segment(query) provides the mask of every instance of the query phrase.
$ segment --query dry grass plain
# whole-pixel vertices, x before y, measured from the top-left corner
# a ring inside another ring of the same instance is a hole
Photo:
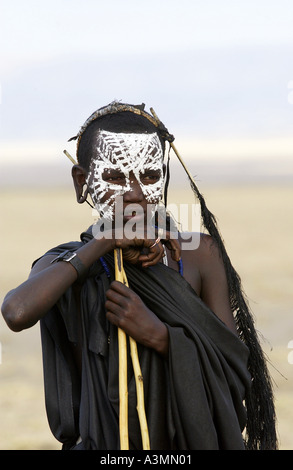
[[[281,449],[293,450],[293,395],[292,391],[293,365],[288,362],[288,342],[293,339],[292,317],[293,295],[293,252],[292,247],[293,219],[292,215],[293,187],[277,185],[207,186],[200,186],[210,210],[215,213],[232,262],[240,274],[255,317],[256,325],[263,337],[262,344],[271,364],[270,369],[274,380],[280,444]],[[1,304],[5,293],[26,279],[32,261],[41,255],[49,248],[65,241],[79,238],[79,233],[92,223],[91,211],[87,205],[79,206],[75,201],[73,190],[56,188],[52,190],[3,190],[0,194],[1,213],[0,276],[0,298]],[[47,423],[44,402],[39,325],[20,333],[12,333],[0,317],[1,362],[0,369],[0,450],[13,450],[30,449],[35,450],[60,449],[60,445],[52,436]],[[190,190],[179,190],[170,194],[170,202],[187,202],[191,196]]]

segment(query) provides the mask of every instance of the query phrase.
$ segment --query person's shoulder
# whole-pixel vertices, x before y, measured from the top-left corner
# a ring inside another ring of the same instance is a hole
[[[198,232],[200,233],[190,233],[188,238],[186,233],[183,238],[180,233],[181,256],[186,262],[191,263],[195,266],[201,271],[208,269],[209,267],[221,264],[221,257],[219,248],[217,243],[212,237],[212,236],[206,233]]]
[[[218,245],[211,235],[205,233],[201,233],[200,236],[200,242],[199,249],[201,249],[203,253],[210,256],[210,255],[214,255],[215,253],[219,253],[218,249]]]
[[[212,237],[208,234],[200,232],[179,232],[179,241],[180,245],[183,250],[201,253],[206,255],[210,254],[217,249],[217,245]]]

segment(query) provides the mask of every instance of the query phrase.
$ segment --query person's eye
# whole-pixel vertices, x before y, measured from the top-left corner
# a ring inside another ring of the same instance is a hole
[[[156,170],[148,170],[143,173],[140,174],[140,179],[142,183],[147,184],[153,184],[157,182],[161,177],[161,172]]]
[[[120,182],[125,180],[125,177],[123,176],[113,176],[108,178],[107,177],[107,181],[111,181],[111,182],[115,181],[119,181]]]
[[[113,172],[105,171],[102,176],[103,180],[110,183],[115,184],[120,184],[120,185],[125,183],[125,175],[122,173],[117,172]]]

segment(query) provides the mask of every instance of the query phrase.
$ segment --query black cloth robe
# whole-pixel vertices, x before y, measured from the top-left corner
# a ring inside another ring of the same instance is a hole
[[[169,356],[167,360],[151,349],[138,344],[139,357],[143,378],[146,413],[152,450],[189,450],[244,449],[242,433],[246,423],[245,394],[250,385],[250,375],[247,368],[248,348],[203,302],[184,278],[174,270],[160,263],[146,269],[125,262],[124,267],[130,288],[136,292],[147,306],[166,324],[169,334]],[[99,260],[92,265],[82,285],[73,284],[49,312],[40,320],[43,358],[46,410],[51,431],[63,445],[63,449],[75,448],[76,441],[81,438],[81,449],[119,450],[119,432],[118,353],[117,328],[110,324],[105,317],[105,293],[114,277],[113,253],[104,257],[112,274],[110,280]],[[128,354],[129,431],[130,449],[142,449],[140,430],[136,407],[136,392],[131,360]],[[58,246],[45,254],[57,254],[67,249],[76,250],[91,239],[90,231],[82,233],[80,242],[72,242]],[[82,336],[82,365],[80,374],[74,359],[74,349]]]

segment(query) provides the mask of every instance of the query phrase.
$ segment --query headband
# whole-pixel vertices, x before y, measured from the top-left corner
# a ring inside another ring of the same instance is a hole
[[[108,105],[99,109],[92,114],[85,122],[80,129],[77,135],[69,139],[68,141],[77,140],[77,148],[78,148],[80,140],[84,132],[90,123],[101,117],[111,114],[116,114],[121,112],[128,111],[141,116],[147,119],[157,128],[159,133],[162,138],[170,143],[174,141],[174,136],[170,134],[166,127],[164,125],[159,119],[152,108],[150,108],[152,115],[148,113],[144,110],[146,104],[142,103],[141,105],[132,105],[116,102],[118,101],[113,101]]]

